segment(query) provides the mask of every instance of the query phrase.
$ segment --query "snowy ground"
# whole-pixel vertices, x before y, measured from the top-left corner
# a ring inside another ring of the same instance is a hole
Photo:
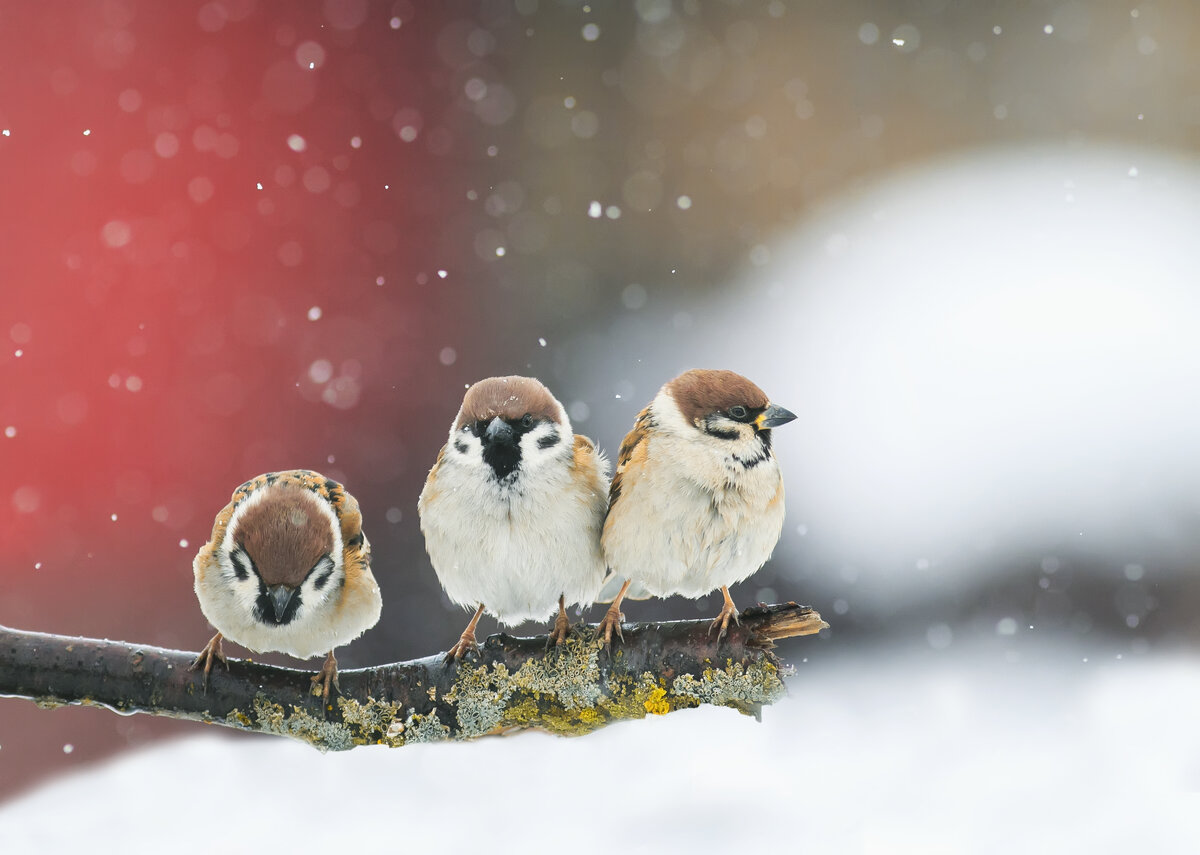
[[[368,846],[416,852],[658,852],[675,850],[888,853],[1195,853],[1200,836],[1200,661],[1193,655],[1149,654],[1137,657],[1058,644],[1018,653],[991,643],[957,644],[952,649],[863,650],[799,664],[790,699],[765,711],[762,724],[723,709],[701,709],[619,726],[577,740],[530,733],[469,744],[418,745],[398,750],[367,748],[323,756],[296,742],[201,731],[196,737],[129,755],[53,783],[0,808],[0,852],[49,852],[85,842],[88,851],[254,852],[270,850],[349,851]]]

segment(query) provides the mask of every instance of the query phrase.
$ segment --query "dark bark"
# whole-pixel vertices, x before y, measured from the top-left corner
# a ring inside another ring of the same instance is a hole
[[[230,658],[228,671],[216,663],[206,689],[200,673],[188,670],[195,653],[118,642],[27,632],[0,627],[0,695],[29,698],[42,705],[81,704],[100,706],[124,713],[148,713],[293,736],[325,749],[342,749],[369,743],[399,744],[448,738],[466,738],[532,726],[566,734],[585,733],[618,719],[642,717],[706,703],[730,706],[753,715],[784,694],[779,664],[771,651],[775,639],[815,633],[827,626],[815,611],[791,603],[747,609],[719,644],[708,620],[624,625],[624,640],[606,651],[595,639],[594,627],[577,628],[564,646],[547,649],[546,635],[523,639],[499,633],[486,639],[478,658],[447,664],[442,654],[411,661],[340,672],[340,694],[326,705],[311,693],[311,673]]]

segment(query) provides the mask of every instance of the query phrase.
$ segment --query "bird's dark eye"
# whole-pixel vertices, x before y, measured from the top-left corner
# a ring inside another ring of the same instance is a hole
[[[746,407],[739,405],[737,405],[730,408],[729,411],[730,416],[737,420],[742,420],[746,418],[748,414]]]
[[[486,424],[482,421],[475,421],[472,426],[472,431],[475,436],[480,436],[486,431]]]
[[[528,428],[532,426],[533,422],[533,418],[531,414],[527,413],[522,417],[521,423],[523,427]]]

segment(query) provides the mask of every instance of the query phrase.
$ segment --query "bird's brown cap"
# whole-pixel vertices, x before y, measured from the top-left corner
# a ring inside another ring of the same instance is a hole
[[[281,584],[297,588],[321,558],[332,554],[335,548],[332,526],[329,517],[321,512],[315,503],[324,500],[300,486],[288,484],[278,484],[262,488],[265,492],[262,498],[245,509],[238,519],[233,541],[250,556],[264,584],[268,587]]]
[[[766,408],[769,403],[768,397],[757,385],[739,374],[726,370],[693,369],[685,372],[667,383],[665,388],[675,402],[684,418],[691,424],[718,411],[725,411],[734,406],[741,405],[752,410]]]
[[[560,422],[560,406],[548,389],[538,379],[522,376],[491,377],[473,384],[466,392],[455,428],[460,429],[465,425],[478,421],[489,421],[497,416],[507,420],[520,419],[527,413],[538,419]]]

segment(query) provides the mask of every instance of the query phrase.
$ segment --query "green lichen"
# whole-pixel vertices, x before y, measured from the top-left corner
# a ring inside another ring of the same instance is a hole
[[[724,669],[706,668],[699,680],[689,674],[680,675],[672,682],[672,690],[676,695],[692,698],[701,703],[733,707],[744,713],[757,715],[762,706],[773,703],[784,695],[786,690],[775,665],[767,661],[755,662],[748,666],[728,661]]]
[[[598,657],[600,646],[590,637],[572,636],[543,657],[528,659],[512,677],[513,684],[522,691],[553,696],[567,711],[594,707],[601,693]]]
[[[515,673],[500,665],[472,667],[460,666],[453,689],[442,699],[455,707],[459,729],[455,737],[467,739],[512,728],[538,728],[564,735],[575,735],[589,732],[606,723],[616,711],[608,712],[604,709],[605,697],[598,661],[599,646],[592,637],[576,635],[545,656],[527,659]]]
[[[613,676],[607,681],[608,695],[600,705],[610,719],[640,719],[649,714],[664,714],[678,709],[696,706],[698,702],[692,697],[673,694],[650,672],[646,670],[636,680],[631,676]]]
[[[400,704],[378,701],[373,698],[368,698],[367,703],[363,704],[352,698],[339,697],[337,701],[343,722],[349,729],[356,744],[377,744],[385,741],[389,730],[399,714]]]
[[[289,736],[306,742],[323,751],[332,750],[347,750],[355,745],[351,730],[341,723],[324,721],[316,718],[301,708],[293,705],[291,715],[287,714],[282,706],[271,702],[260,693],[254,700],[254,712],[257,728],[266,732]]]
[[[622,672],[620,652],[616,652],[615,672],[604,677],[599,666],[599,646],[592,637],[576,636],[545,657],[530,658],[512,673],[503,665],[460,666],[452,690],[442,699],[454,708],[458,725],[454,738],[467,739],[511,729],[537,728],[561,735],[582,735],[615,721],[664,714],[704,703],[731,707],[756,716],[762,706],[778,700],[785,692],[779,669],[768,660],[746,664],[728,660],[724,668],[708,666],[701,675],[683,674],[667,684],[648,671],[636,675]],[[438,739],[448,736],[440,722],[430,733]]]
[[[364,703],[347,697],[337,699],[341,722],[322,721],[297,706],[289,711],[259,695],[250,715],[234,709],[226,718],[227,724],[291,736],[325,750],[342,750],[358,744],[381,744],[397,747],[411,743],[474,738],[513,729],[537,728],[560,735],[583,735],[618,720],[637,719],[706,704],[728,706],[753,715],[785,694],[780,668],[766,659],[748,664],[727,659],[723,668],[708,662],[701,675],[683,674],[667,681],[649,671],[629,673],[622,652],[615,650],[611,673],[600,670],[600,645],[589,635],[577,634],[552,652],[528,659],[513,672],[503,664],[458,665],[451,688],[436,701],[430,688],[431,707],[422,713],[411,707],[402,712],[398,703],[369,699]]]
[[[448,739],[450,735],[450,728],[441,722],[436,710],[426,714],[416,714],[414,710],[410,708],[402,730],[404,744],[433,742]]]
[[[507,667],[502,664],[491,666],[469,667],[464,664],[460,665],[452,688],[442,699],[455,707],[460,738],[472,738],[493,732],[500,727],[504,711],[515,688]]]

